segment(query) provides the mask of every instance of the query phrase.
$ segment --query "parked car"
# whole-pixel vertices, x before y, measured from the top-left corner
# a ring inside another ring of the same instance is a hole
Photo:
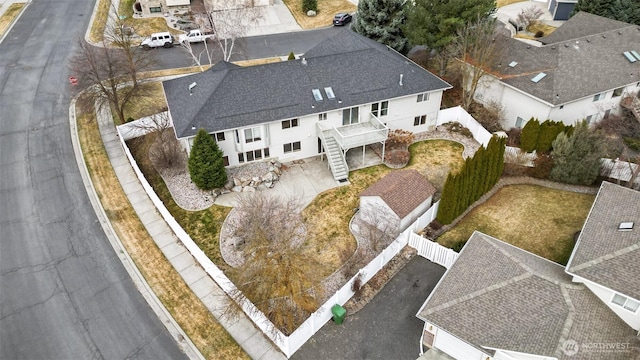
[[[340,13],[336,14],[333,21],[333,25],[336,26],[343,26],[350,22],[352,19],[352,15],[348,13]]]

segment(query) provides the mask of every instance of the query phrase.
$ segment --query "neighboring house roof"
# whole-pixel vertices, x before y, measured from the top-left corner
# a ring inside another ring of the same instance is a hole
[[[586,13],[579,13],[555,31],[560,33],[554,41],[553,34],[546,38],[554,43],[538,47],[509,37],[497,36],[496,40],[499,53],[491,67],[491,72],[503,82],[530,95],[553,105],[558,105],[631,84],[640,81],[640,61],[631,64],[622,53],[633,50],[640,52],[640,27],[628,23],[621,27],[621,22]],[[536,83],[531,80],[541,72],[547,75]],[[589,21],[599,25],[591,27]],[[513,62],[518,63],[513,67],[508,65]],[[561,31],[568,25],[569,30]]]
[[[563,353],[562,346],[565,341],[574,339],[578,344],[593,343],[630,343],[631,347],[640,345],[634,330],[624,323],[583,284],[573,283],[562,266],[484,234],[475,231],[461,252],[457,260],[445,274],[418,313],[418,317],[429,322],[491,355],[498,349],[555,357],[568,360],[576,359]],[[603,353],[593,352],[580,352],[580,359],[602,359]],[[607,359],[625,359],[629,356],[628,352],[607,353]]]
[[[640,299],[640,192],[607,182],[603,182],[594,202],[567,266],[566,271],[570,274],[578,276],[635,299]],[[629,231],[618,231],[621,222],[633,222],[633,229]]]
[[[194,136],[200,127],[212,132],[248,126],[323,112],[420,93],[448,89],[450,85],[393,50],[372,40],[345,29],[330,38],[326,39],[307,52],[304,59],[245,67],[241,67],[222,62],[202,73],[163,82],[168,105],[178,138]],[[323,99],[316,102],[311,89],[319,89]],[[325,89],[330,86],[335,94],[335,99],[329,99]],[[189,85],[195,82],[196,86],[190,95]]]
[[[576,14],[568,21],[556,29],[549,35],[538,39],[541,43],[546,44],[558,43],[583,37],[619,29],[631,26],[631,24],[581,11]]]
[[[400,219],[404,218],[421,204],[435,194],[436,190],[434,186],[422,175],[417,170],[402,170],[391,172],[363,191],[359,196],[379,196]]]

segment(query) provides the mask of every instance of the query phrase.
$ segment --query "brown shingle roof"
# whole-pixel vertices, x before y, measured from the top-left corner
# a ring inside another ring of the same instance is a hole
[[[476,231],[471,237],[455,262],[440,281],[419,312],[418,317],[431,323],[491,355],[490,349],[501,349],[552,357],[563,360],[582,359],[603,359],[603,353],[586,349],[571,357],[562,351],[563,342],[574,339],[578,344],[630,342],[630,347],[639,346],[640,342],[635,337],[635,331],[621,320],[584,285],[573,283],[562,266]],[[629,359],[629,352],[605,353],[607,359]]]
[[[378,196],[402,219],[436,192],[435,187],[423,176],[417,170],[401,170],[399,171],[393,171],[372,185],[361,193],[360,196]]]
[[[586,221],[567,266],[567,272],[594,282],[618,292],[636,299],[640,299],[640,192],[607,182],[603,182]],[[621,222],[633,222],[634,226],[632,231],[618,231]]]

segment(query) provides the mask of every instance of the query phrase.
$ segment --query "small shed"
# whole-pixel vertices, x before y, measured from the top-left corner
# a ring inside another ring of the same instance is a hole
[[[390,173],[363,191],[360,195],[360,210],[364,213],[382,213],[397,217],[400,231],[403,231],[431,206],[433,197],[436,191],[435,187],[422,175],[417,170],[399,170]]]

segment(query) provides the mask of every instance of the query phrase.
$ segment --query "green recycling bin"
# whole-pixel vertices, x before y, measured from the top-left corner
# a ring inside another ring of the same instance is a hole
[[[337,325],[342,324],[343,321],[346,315],[346,309],[345,309],[340,305],[337,304],[332,307],[333,320]]]

